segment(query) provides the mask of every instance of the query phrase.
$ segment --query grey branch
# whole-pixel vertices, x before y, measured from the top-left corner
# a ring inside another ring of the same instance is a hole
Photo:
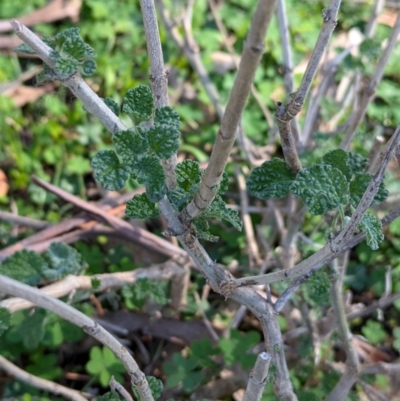
[[[125,347],[122,346],[116,338],[90,318],[62,301],[53,298],[37,289],[5,276],[0,275],[0,292],[17,297],[23,298],[39,306],[56,314],[65,320],[81,328],[87,333],[109,348],[123,364],[127,371],[131,379],[132,384],[135,386],[143,401],[154,401],[151,392],[144,374],[139,368],[137,364]]]
[[[36,376],[29,373],[18,367],[0,355],[0,370],[4,371],[15,378],[31,386],[45,391],[55,395],[60,395],[70,400],[75,401],[87,401],[89,398],[84,397],[81,393],[75,390],[68,388],[56,383]]]
[[[269,367],[271,361],[271,357],[267,352],[263,352],[258,355],[253,371],[251,371],[249,381],[242,401],[258,401],[261,399],[265,386],[267,382]]]
[[[248,97],[256,69],[263,53],[265,41],[265,37],[275,6],[276,0],[268,2],[264,1],[259,1],[257,8],[254,14],[249,33],[245,43],[244,48],[239,67],[236,77],[221,124],[211,155],[209,162],[202,180],[200,188],[193,201],[182,211],[180,216],[182,221],[187,225],[194,218],[210,205],[216,194],[216,189],[219,184],[235,139],[237,127]]]

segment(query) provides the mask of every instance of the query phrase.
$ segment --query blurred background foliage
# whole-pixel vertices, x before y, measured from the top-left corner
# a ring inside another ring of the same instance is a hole
[[[54,223],[73,215],[76,210],[31,183],[30,176],[34,174],[69,192],[88,200],[98,200],[102,195],[96,190],[90,166],[91,157],[99,150],[111,148],[111,136],[94,117],[88,115],[73,95],[57,83],[44,83],[38,86],[34,76],[23,84],[37,90],[46,88],[43,95],[18,107],[13,96],[1,94],[12,83],[42,64],[39,60],[19,57],[9,49],[0,49],[0,166],[8,189],[0,194],[0,209]],[[139,2],[131,0],[82,0],[78,23],[67,20],[37,24],[32,28],[37,34],[51,36],[68,27],[78,26],[84,40],[94,48],[97,54],[97,73],[86,81],[102,98],[110,97],[119,103],[128,89],[139,84],[149,84],[149,64]],[[161,24],[160,28],[166,67],[169,72],[171,102],[183,121],[181,155],[203,162],[207,161],[218,127],[218,118],[196,73],[190,66],[182,51],[174,45]],[[26,312],[13,314],[14,324],[20,334],[11,331],[0,344],[0,353],[14,361],[24,362],[29,372],[53,380],[61,379],[63,372],[57,365],[66,344],[81,341],[81,337],[75,328],[43,312],[35,314],[36,337],[23,338],[20,324],[29,320]],[[400,292],[400,222],[396,221],[385,231],[386,239],[378,251],[372,251],[363,243],[351,252],[344,288],[352,292],[354,302],[370,303],[384,294],[386,267],[391,266],[394,292]],[[398,65],[400,46],[396,46],[374,101],[369,106],[365,120],[359,128],[353,146],[355,151],[367,158],[375,136],[389,134],[400,121],[400,72]],[[225,69],[222,74],[214,60],[216,52],[226,52],[221,33],[218,29],[206,0],[196,0],[193,13],[192,30],[203,62],[220,95],[221,105],[226,103],[235,75],[234,69]],[[295,69],[295,87],[300,83],[305,64],[313,48],[321,26],[321,12],[328,2],[286,0]],[[274,113],[276,101],[284,101],[286,97],[282,75],[282,55],[277,22],[275,18],[268,31],[265,53],[256,74],[255,85],[270,113]],[[393,308],[353,321],[352,330],[393,357],[400,349],[400,302],[396,301]],[[128,270],[143,265],[143,260],[135,260],[123,245],[108,244],[108,238],[100,237],[95,241],[74,244],[89,265],[88,274]],[[291,373],[300,400],[321,399],[335,384],[339,376],[314,371],[311,340],[303,336],[296,351],[303,357],[301,365],[293,366]],[[227,362],[230,352],[223,340],[218,349],[207,345],[203,360],[194,350],[191,355],[174,354],[175,368],[169,361],[165,367],[169,385],[183,383],[180,375],[189,365],[193,380],[184,382],[184,390],[193,391],[197,382],[206,381],[217,374],[214,355],[219,352]],[[220,242],[207,244],[207,249],[214,260],[247,270],[246,242],[244,232],[238,232],[222,224],[212,226],[212,234],[220,237]],[[255,0],[219,0],[218,13],[228,32],[230,41],[237,53],[241,52],[255,4]],[[380,22],[373,40],[364,43],[361,53],[350,54],[340,66],[335,79],[351,74],[358,68],[365,75],[372,74],[383,43],[390,33],[390,26]],[[84,375],[89,372],[94,377],[86,386],[104,385],[109,374],[121,374],[110,356],[92,348],[91,354],[70,356],[63,366]],[[333,92],[328,95],[321,110],[321,128],[314,136],[315,149],[301,155],[306,164],[315,162],[328,150],[337,147],[342,136],[329,133],[325,125],[340,107]],[[242,121],[244,131],[254,144],[262,147],[275,142],[276,132],[270,129],[257,102],[250,97]],[[354,29],[364,33],[374,2],[367,1],[342,2],[335,38]],[[1,0],[0,17],[4,20],[28,14],[46,5],[47,0]],[[16,235],[9,223],[0,221],[0,250],[32,233],[32,229],[20,230]],[[6,383],[3,394],[4,398],[17,396],[24,401],[34,400],[39,391],[30,389],[18,382]],[[307,215],[303,230],[316,246],[324,244],[326,240],[323,230],[314,230],[319,218]],[[326,309],[320,295],[306,288],[293,301],[305,300],[321,317]],[[125,307],[132,310],[134,296],[126,291],[122,295],[109,293],[103,302],[111,308]],[[203,278],[194,273],[187,308],[183,313],[186,319],[192,319],[198,309],[192,294],[204,285]],[[210,320],[229,321],[222,302],[216,301],[203,305]],[[228,195],[229,203],[240,204],[233,165],[227,166],[232,181]],[[167,0],[166,4],[178,21],[186,6],[185,0]],[[399,192],[398,175],[389,173],[385,183],[392,195]],[[378,375],[367,379],[377,388],[384,389],[388,381]],[[325,359],[333,358],[335,351],[330,340],[322,345]],[[98,371],[88,362],[90,358],[104,360],[104,368]],[[337,53],[346,45],[345,41],[333,41],[332,50]],[[94,311],[88,303],[76,304],[89,315]],[[274,400],[271,383],[266,389],[265,400]],[[338,124],[345,121],[351,111],[351,104],[343,113]],[[255,213],[252,217],[254,225],[262,225],[261,216]],[[299,247],[303,254],[314,247],[305,245]],[[162,230],[156,223],[151,228],[156,234]],[[348,400],[358,399],[355,391],[349,395]],[[282,286],[275,285],[273,291],[282,292]],[[283,334],[288,323],[281,319]],[[242,329],[248,333],[249,324],[247,320]],[[138,183],[131,181],[129,189],[135,188]],[[238,162],[245,166],[246,162],[238,156]],[[304,112],[299,119],[302,125]]]

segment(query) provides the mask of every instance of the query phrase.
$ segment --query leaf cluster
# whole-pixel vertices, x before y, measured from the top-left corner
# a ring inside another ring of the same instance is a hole
[[[342,213],[342,227],[347,223],[343,210],[352,213],[360,201],[372,179],[372,175],[362,171],[366,164],[367,160],[355,154],[337,148],[325,154],[320,163],[304,168],[296,175],[290,169],[284,161],[276,158],[266,162],[253,170],[247,181],[247,185],[250,193],[263,199],[280,198],[287,196],[290,192],[302,199],[311,214],[316,215],[322,215],[338,208]],[[368,245],[373,249],[377,249],[383,238],[380,228],[381,224],[373,214],[365,214],[358,228],[365,232]],[[389,195],[382,182],[372,204],[381,203]]]

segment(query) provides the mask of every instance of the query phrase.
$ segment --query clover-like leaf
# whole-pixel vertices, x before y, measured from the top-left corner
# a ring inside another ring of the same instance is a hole
[[[135,124],[140,124],[141,122],[148,121],[151,119],[154,106],[153,105],[153,98],[152,93],[149,87],[144,85],[139,85],[138,87],[132,88],[128,90],[123,100],[123,104],[122,111],[127,114],[131,116]]]
[[[8,309],[0,306],[0,336],[10,327],[11,323],[11,314]]]
[[[63,243],[59,242],[57,243],[52,243],[44,255],[44,259],[47,261],[50,268],[43,272],[44,277],[54,280],[55,279],[60,279],[70,274],[73,275],[77,275],[82,272],[85,266],[80,254],[73,248]]]
[[[256,167],[248,178],[247,181],[247,186],[249,193],[262,199],[281,198],[288,196],[290,185],[294,182],[295,176],[292,171],[284,161],[277,158],[275,158],[270,161],[264,162],[260,167]]]
[[[200,182],[202,174],[199,164],[197,161],[187,159],[177,165],[175,170],[177,177],[177,184],[186,191],[189,192],[192,187]]]
[[[114,144],[118,154],[122,159],[124,163],[132,168],[136,166],[138,159],[147,153],[149,149],[148,139],[143,137],[139,133],[132,131],[128,130],[126,131],[120,131],[114,134],[113,139]]]
[[[154,152],[160,159],[167,159],[173,155],[178,149],[180,144],[179,140],[180,132],[173,126],[159,124],[151,127],[148,131],[148,139],[150,147]]]
[[[151,202],[156,203],[160,201],[167,192],[167,188],[166,188],[164,171],[157,158],[153,156],[144,156],[138,164],[138,168],[136,172],[137,177],[138,181],[145,184],[146,188],[146,194],[148,198]]]
[[[73,37],[68,37],[64,42],[61,47],[60,52],[62,56],[69,56],[77,60],[82,60],[85,54],[86,46],[85,48],[85,43],[81,37],[79,36],[71,36]]]
[[[372,175],[365,173],[359,173],[355,174],[354,179],[350,183],[350,200],[353,207],[357,207],[360,201],[372,179]],[[385,201],[388,196],[388,192],[385,188],[383,181],[379,187],[378,191],[373,200],[371,204],[377,204]]]
[[[380,220],[374,215],[370,213],[365,213],[361,221],[357,227],[365,233],[367,245],[373,250],[379,249],[379,244],[384,240],[384,236],[382,232],[382,224]]]
[[[340,205],[346,205],[348,198],[348,193],[349,185],[347,179],[341,171],[334,167],[324,164],[317,164],[313,166],[302,170],[297,174],[296,179],[291,185],[290,190],[294,195],[302,199],[312,214],[317,215],[321,215],[335,208]]]
[[[95,61],[91,59],[86,59],[80,66],[80,70],[82,74],[86,76],[90,76],[94,74],[96,71],[97,65]]]
[[[128,217],[136,219],[155,218],[160,214],[160,210],[158,209],[157,205],[149,201],[148,197],[144,193],[139,195],[135,195],[132,199],[127,202],[126,206],[125,215]]]
[[[179,130],[181,125],[180,117],[178,113],[172,108],[168,106],[164,106],[166,107],[162,107],[155,109],[154,123],[156,124],[167,125],[171,126]]]
[[[120,112],[120,108],[119,104],[112,99],[113,98],[107,97],[104,99],[104,103],[112,110],[115,115],[119,116]]]
[[[326,164],[336,168],[344,174],[349,181],[352,175],[352,170],[349,164],[349,158],[348,153],[341,149],[336,149],[328,152],[323,156],[322,161],[323,164]]]
[[[130,169],[126,166],[121,164],[115,152],[110,150],[103,150],[98,152],[92,160],[91,165],[94,171],[94,175],[95,181],[105,189],[108,190],[121,190],[125,185],[130,173]]]
[[[38,284],[44,271],[48,269],[48,266],[41,256],[34,252],[25,250],[23,250],[15,253],[3,261],[0,265],[0,274],[4,275],[29,285],[34,286]]]
[[[367,159],[358,154],[356,154],[352,152],[348,152],[348,163],[351,170],[352,175],[357,174],[355,173],[362,172],[366,168],[368,161]]]
[[[36,52],[28,45],[24,43],[22,43],[22,44],[14,48],[14,51],[17,52],[32,55],[36,54]]]
[[[73,75],[77,70],[78,66],[78,61],[74,59],[70,58],[66,59],[60,58],[56,61],[55,66],[55,70],[60,76],[65,77]]]
[[[238,231],[242,230],[243,223],[239,216],[237,211],[226,207],[226,205],[222,198],[218,195],[217,195],[211,205],[201,214],[205,217],[211,217],[215,218],[219,220],[223,219],[229,221]]]

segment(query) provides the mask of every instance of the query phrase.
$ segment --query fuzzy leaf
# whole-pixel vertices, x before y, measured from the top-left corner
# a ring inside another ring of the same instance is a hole
[[[45,333],[45,326],[47,315],[47,311],[42,309],[37,309],[32,315],[26,316],[19,327],[19,330],[22,335],[23,343],[25,348],[31,350],[37,348],[42,341]]]
[[[123,100],[123,104],[122,111],[127,114],[131,116],[135,124],[139,124],[144,121],[150,121],[152,114],[154,106],[153,105],[153,98],[152,93],[149,87],[144,85],[139,85],[138,87],[129,89],[126,94]]]
[[[373,250],[377,250],[379,248],[379,244],[384,240],[384,236],[382,232],[382,225],[381,221],[376,218],[376,216],[370,213],[365,213],[361,221],[357,227],[365,233],[367,245]]]
[[[221,181],[219,185],[218,194],[223,194],[228,190],[229,186],[229,177],[228,175],[224,170]]]
[[[321,215],[335,208],[341,204],[346,204],[348,199],[348,191],[349,185],[347,180],[341,171],[334,167],[324,164],[318,164],[309,168],[305,168],[298,173],[295,180],[290,188],[291,192],[296,196],[302,199],[312,214],[317,215]]]
[[[125,215],[128,217],[136,219],[155,218],[160,214],[160,210],[158,209],[157,205],[149,201],[148,197],[144,193],[139,195],[135,195],[132,199],[127,202],[126,206]]]
[[[341,149],[335,149],[337,150],[332,150],[325,154],[322,159],[322,163],[329,165],[336,168],[342,172],[346,177],[349,181],[352,175],[352,171],[348,162],[349,158],[348,153]]]
[[[209,229],[209,225],[207,221],[204,217],[200,216],[199,216],[192,221],[196,231],[196,235],[199,239],[203,239],[207,241],[213,242],[217,242],[220,238],[217,236],[212,235],[208,230]]]
[[[94,175],[95,181],[105,189],[108,190],[119,190],[124,187],[129,176],[130,170],[128,167],[121,164],[115,152],[110,150],[103,150],[98,152],[92,160],[91,165],[94,171]]]
[[[350,183],[350,200],[353,207],[357,207],[361,199],[372,179],[372,175],[365,173],[360,172],[355,175],[354,179]],[[379,187],[378,191],[373,200],[371,204],[377,204],[385,201],[388,196],[388,192],[385,188],[383,181]]]
[[[98,401],[120,401],[122,400],[119,396],[117,392],[111,391],[113,392],[108,392],[105,394],[97,398]]]
[[[104,99],[104,103],[112,110],[115,115],[119,116],[120,112],[120,108],[119,104],[112,99],[113,98],[108,97]]]
[[[11,323],[11,314],[8,309],[0,306],[0,336],[10,327]]]
[[[180,133],[174,126],[164,125],[158,124],[151,127],[148,131],[148,139],[150,147],[160,159],[167,159],[173,155],[178,149],[180,144],[179,139]]]
[[[72,75],[77,71],[78,65],[78,61],[74,59],[68,59],[58,58],[55,64],[55,70],[59,75],[63,77],[67,77]]]
[[[360,155],[350,152],[348,152],[348,163],[351,170],[352,175],[356,174],[356,173],[364,171],[367,165],[368,160]]]
[[[187,159],[177,165],[175,170],[177,175],[177,184],[186,191],[189,192],[193,186],[199,183],[201,179],[202,173],[198,162],[191,160]]]
[[[226,207],[226,205],[222,198],[218,195],[217,195],[211,205],[201,214],[205,217],[211,217],[215,218],[219,220],[224,219],[228,221],[239,231],[241,231],[243,223],[240,218],[237,211]]]
[[[0,274],[4,275],[29,285],[34,286],[38,284],[42,276],[42,272],[48,269],[48,266],[44,260],[36,253],[31,251],[23,250],[15,253],[3,261],[0,265]]]
[[[22,43],[22,44],[14,48],[14,51],[17,52],[32,55],[37,53],[28,45],[24,43]]]
[[[86,76],[90,76],[94,74],[96,71],[97,65],[95,61],[91,59],[88,59],[84,61],[80,67],[81,73]]]
[[[248,178],[247,181],[247,186],[249,193],[262,199],[281,198],[288,196],[290,186],[296,177],[291,170],[283,160],[275,158],[270,161],[264,162],[260,167],[256,167]]]
[[[88,58],[92,58],[97,57],[97,55],[92,47],[86,43],[84,43],[85,48],[84,55],[84,56]]]
[[[54,41],[56,45],[62,47],[63,43],[69,38],[80,37],[80,29],[76,27],[72,27],[60,32],[55,36]]]
[[[155,125],[168,125],[173,127],[179,130],[181,126],[180,116],[179,115],[175,110],[168,106],[164,107],[162,107],[155,109],[155,113],[154,120]]]
[[[138,169],[136,172],[138,181],[145,184],[146,188],[146,194],[148,198],[151,202],[156,203],[160,201],[167,191],[165,181],[165,177],[163,169],[159,162],[157,158],[153,156],[144,156],[138,164]]]
[[[83,262],[80,254],[73,248],[63,243],[57,242],[59,243],[52,243],[49,248],[44,255],[44,259],[48,262],[50,268],[43,272],[44,277],[54,280],[55,279],[60,279],[70,274],[73,275],[77,275],[82,272],[85,266]]]
[[[134,169],[137,164],[138,158],[141,157],[147,153],[149,149],[147,138],[143,138],[141,135],[136,132],[127,130],[129,131],[120,131],[114,134],[113,138],[113,142],[115,146],[117,153],[121,157],[123,162],[127,165]]]
[[[67,38],[64,42],[60,50],[61,55],[64,56],[69,56],[77,60],[82,60],[85,54],[85,43],[81,37],[79,36],[73,36],[68,38]]]
[[[161,395],[163,389],[163,385],[162,381],[152,376],[146,376],[147,381],[152,394],[154,400],[157,400]],[[136,389],[136,388],[132,386],[132,389],[133,393],[137,400],[141,401],[141,399],[140,395]]]
[[[183,189],[179,187],[178,187],[173,190],[169,191],[168,190],[167,196],[168,198],[175,210],[180,211],[188,204],[189,200],[191,200],[191,193],[187,192]],[[197,189],[199,185],[197,185],[192,187],[192,188]]]

